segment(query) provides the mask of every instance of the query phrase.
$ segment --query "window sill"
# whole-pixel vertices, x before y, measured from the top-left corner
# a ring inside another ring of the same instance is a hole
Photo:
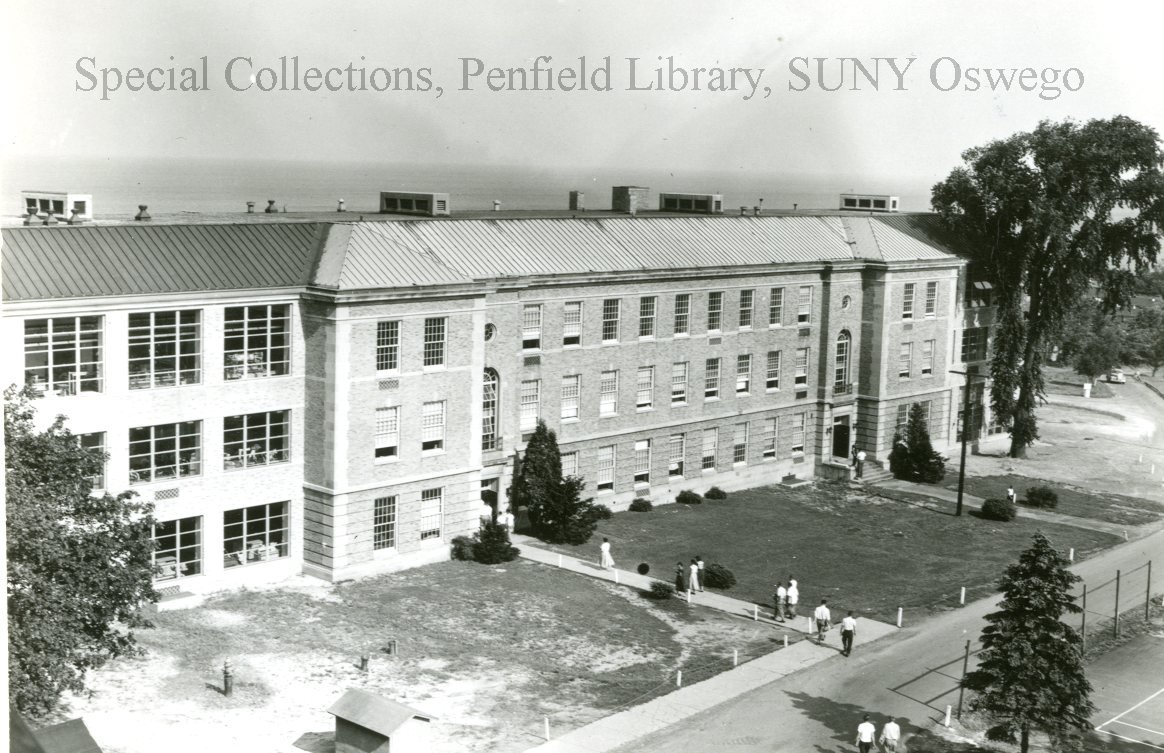
[[[650,412],[654,410],[653,406],[636,406],[636,413],[643,413]]]
[[[600,418],[611,418],[616,417],[619,415],[616,411],[615,413],[604,413],[600,414]]]
[[[652,342],[656,340],[656,335],[641,335],[637,338],[639,342]]]
[[[603,340],[599,343],[604,346],[609,345],[618,345],[620,341],[616,340]]]
[[[580,422],[580,418],[576,416],[570,417],[562,417],[559,422],[563,425],[578,423]]]
[[[752,331],[753,327],[750,325],[742,325],[739,327],[739,331],[744,332]]]
[[[777,459],[775,455],[764,455],[762,458],[762,462],[772,462]]]
[[[796,458],[803,458],[805,454],[803,450],[793,450],[791,453],[791,457]]]
[[[781,391],[779,387],[776,387],[772,388],[766,388],[765,393],[768,394],[773,394],[778,393]]]
[[[687,339],[690,337],[690,333],[686,332],[677,332],[673,334],[673,339]]]
[[[741,392],[736,391],[735,395],[737,398],[746,397],[750,396],[751,394],[749,391]]]
[[[710,396],[712,397],[705,396],[704,401],[707,402],[716,402],[721,400],[722,399],[718,396]]]
[[[634,480],[634,486],[636,489],[647,488],[651,485],[649,479],[644,481],[642,480]]]
[[[716,468],[712,467],[713,468],[701,468],[701,473],[704,474],[716,473]]]
[[[421,453],[421,457],[428,457],[442,455],[446,454],[446,450],[443,448],[436,448],[438,449],[422,450]]]
[[[689,405],[685,400],[681,402],[672,402],[670,407],[677,408],[686,407]]]
[[[769,331],[770,330],[783,328],[783,323],[775,324],[770,323],[768,326]]]
[[[374,458],[374,465],[386,465],[394,463],[399,461],[399,456],[382,457],[378,457]]]
[[[733,468],[735,468],[742,467],[747,465],[747,461],[733,461]]]
[[[595,493],[599,495],[608,494],[613,494],[615,489],[611,488],[598,488]]]
[[[399,369],[393,369],[391,370],[380,370],[376,371],[376,379],[391,377],[398,377],[401,373]]]

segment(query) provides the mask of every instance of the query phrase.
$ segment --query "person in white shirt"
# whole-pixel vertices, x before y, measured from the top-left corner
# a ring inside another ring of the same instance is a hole
[[[831,625],[831,616],[830,611],[827,606],[827,599],[822,599],[820,605],[814,610],[814,619],[816,624],[818,644],[823,645],[826,633]]]
[[[696,561],[698,572],[698,591],[704,591],[705,581],[705,564],[701,556],[697,554]]]
[[[883,727],[879,741],[889,753],[894,753],[897,749],[901,733],[900,726],[891,718]]]
[[[851,609],[842,620],[841,628],[842,652],[843,656],[849,656],[851,653],[853,642],[856,632],[856,623]]]
[[[689,567],[688,586],[688,599],[690,600],[694,592],[703,590],[700,580],[701,573],[700,573],[697,560],[693,558],[690,563]]]
[[[787,610],[786,615],[789,619],[797,617],[797,606],[799,599],[798,585],[796,580],[790,578],[787,593]]]
[[[787,608],[787,590],[783,582],[776,584],[775,600],[774,619],[779,622],[783,623],[785,621],[784,614]]]
[[[875,727],[869,720],[869,715],[865,714],[863,718],[863,722],[858,726],[856,742],[858,746],[860,753],[869,753],[872,749],[876,732]]]
[[[863,469],[866,458],[866,452],[862,449],[856,453],[856,460],[855,479],[861,479],[863,475]]]
[[[611,545],[608,539],[604,538],[600,548],[601,554],[601,566],[605,569],[609,569],[613,568],[615,564],[611,552]]]

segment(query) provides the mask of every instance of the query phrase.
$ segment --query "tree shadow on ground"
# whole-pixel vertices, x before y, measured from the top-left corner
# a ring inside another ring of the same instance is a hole
[[[891,719],[888,715],[852,704],[799,692],[786,692],[795,708],[831,731],[830,741],[813,746],[817,753],[851,753],[855,748],[856,731],[864,714],[868,714],[872,723],[876,726],[878,738],[885,723]],[[983,750],[973,745],[948,741],[938,736],[931,731],[935,718],[896,716],[896,720],[901,728],[904,749],[914,753],[927,752],[970,753]]]

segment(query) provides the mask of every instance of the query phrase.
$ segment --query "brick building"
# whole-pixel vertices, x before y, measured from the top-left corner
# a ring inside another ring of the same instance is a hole
[[[381,216],[353,223],[349,215],[247,215],[220,223],[140,223],[14,228],[3,230],[3,382],[29,384],[41,395],[40,416],[68,415],[71,430],[110,455],[100,488],[133,490],[156,502],[159,586],[194,594],[306,573],[335,580],[447,559],[450,539],[477,529],[483,490],[504,501],[515,458],[539,418],[557,432],[565,471],[585,477],[587,493],[618,510],[638,495],[667,503],[682,489],[739,488],[820,475],[845,477],[853,443],[884,459],[911,403],[927,405],[935,447],[943,448],[958,440],[962,382],[948,371],[982,364],[988,354],[989,290],[966,281],[965,264],[926,235],[927,216],[844,212],[723,216],[641,211],[635,216],[490,213],[431,217]]]

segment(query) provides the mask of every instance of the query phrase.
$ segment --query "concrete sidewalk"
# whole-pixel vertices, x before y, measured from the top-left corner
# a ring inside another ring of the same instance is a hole
[[[808,639],[798,641],[701,682],[695,683],[566,733],[531,749],[527,753],[599,753],[614,749],[788,675],[832,658],[841,660],[839,627],[829,631],[824,647]],[[633,588],[647,590],[656,579],[619,569],[604,569],[597,563],[540,548],[538,540],[516,534],[510,537],[525,559]],[[783,623],[773,621],[770,609],[709,591],[695,593],[690,606],[707,608],[803,633],[811,632],[811,618],[804,615]],[[858,622],[856,648],[898,631],[897,627],[862,617]]]

